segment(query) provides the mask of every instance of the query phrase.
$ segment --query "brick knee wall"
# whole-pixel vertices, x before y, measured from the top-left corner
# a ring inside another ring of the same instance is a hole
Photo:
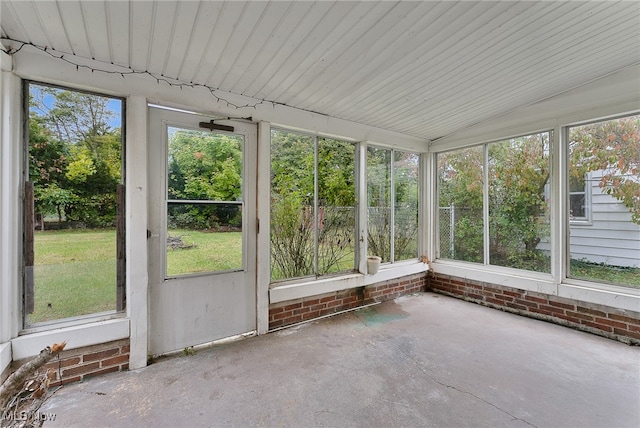
[[[62,351],[58,356],[54,356],[41,370],[51,369],[51,381],[50,386],[57,386],[63,384],[80,381],[91,376],[120,371],[128,369],[129,361],[129,339],[124,339],[81,348]],[[15,370],[23,364],[27,362],[29,358],[12,362],[12,370]]]
[[[427,283],[426,273],[423,273],[386,281],[367,286],[333,292],[269,305],[269,330],[333,314],[366,305],[396,298],[402,295],[418,292],[425,291]]]
[[[478,281],[438,274],[433,274],[428,279],[427,290],[451,296],[493,308],[555,323],[617,340],[629,344],[640,345],[640,313],[546,294],[516,289]]]

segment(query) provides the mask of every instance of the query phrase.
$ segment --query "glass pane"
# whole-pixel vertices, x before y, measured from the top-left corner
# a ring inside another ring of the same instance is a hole
[[[279,130],[272,130],[271,137],[271,279],[275,280],[313,275],[315,270],[315,248],[314,191],[314,164],[315,138]]]
[[[569,175],[571,180],[583,180],[587,176],[586,193],[582,198],[570,194],[569,215],[577,216],[575,212],[585,205],[584,211],[590,214],[590,223],[570,223],[569,249],[570,253],[569,277],[640,288],[640,115],[569,128]]]
[[[576,194],[570,195],[570,211],[569,216],[570,220],[582,218],[584,219],[586,217],[586,213],[585,208],[586,208],[585,195],[584,193],[580,194]]]
[[[355,263],[356,197],[355,180],[355,148],[354,144],[342,141],[318,138],[318,275],[330,273],[355,270]]]
[[[367,147],[367,191],[368,225],[368,255],[381,257],[383,262],[391,262],[391,211],[392,207],[391,196],[391,150],[373,147]]]
[[[169,202],[168,206],[167,219],[167,276],[171,277],[179,275],[204,272],[239,270],[243,269],[242,204],[219,203],[199,204],[176,202]]]
[[[29,148],[28,165],[29,181],[33,182],[35,223],[34,240],[34,291],[33,312],[26,301],[27,324],[116,310],[116,189],[122,178],[122,100],[53,87],[29,84]]]
[[[445,258],[482,263],[484,258],[483,253],[483,149],[481,146],[440,154],[438,154],[438,189],[440,240],[439,256]]]
[[[394,261],[418,258],[418,172],[419,156],[416,154],[398,151],[394,151],[395,214],[394,243]]]
[[[548,252],[541,249],[549,243],[550,229],[548,208],[545,191],[550,175],[549,152],[549,133],[542,133],[489,144],[489,238],[490,264],[540,272],[550,272],[550,258]]]
[[[243,137],[239,135],[230,135],[197,130],[192,130],[168,127],[168,200],[175,200],[242,201],[242,187]]]

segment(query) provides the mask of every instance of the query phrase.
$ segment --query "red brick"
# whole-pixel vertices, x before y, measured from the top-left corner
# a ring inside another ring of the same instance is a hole
[[[99,362],[93,362],[93,363],[77,366],[62,371],[62,378],[66,378],[70,376],[81,375],[99,369]]]
[[[303,301],[303,306],[307,306],[307,307],[319,304],[320,300],[321,299],[310,299],[312,300],[308,300],[304,302]]]
[[[130,345],[128,344],[121,347],[121,353],[129,353],[130,351]]]
[[[510,296],[506,296],[501,294],[495,294],[494,298],[507,302],[513,302],[514,300],[514,298]]]
[[[628,328],[628,330],[636,332],[640,332],[640,326],[633,325],[629,325]]]
[[[322,303],[326,303],[331,302],[336,300],[336,297],[334,296],[328,296],[328,297],[321,298],[319,302]]]
[[[598,317],[594,320],[598,323],[599,323],[610,326],[625,329],[627,329],[627,324],[626,324],[622,322],[599,317]]]
[[[594,319],[592,316],[580,313],[570,311],[566,311],[566,314],[573,317],[588,321],[593,321]]]
[[[293,315],[303,314],[310,311],[309,307],[303,307],[298,309],[297,309],[292,312]]]
[[[602,317],[607,317],[606,313],[601,311],[595,310],[588,308],[577,306],[576,311],[579,312],[583,313]]]
[[[519,299],[515,299],[515,303],[523,305],[529,308],[533,308],[536,309],[538,308],[538,304],[536,302],[527,300]]]
[[[524,299],[528,301],[545,304],[549,301],[546,299],[537,297],[529,295],[524,295]]]
[[[522,297],[522,293],[520,292],[514,292],[505,290],[504,292],[503,290],[503,294],[508,296],[517,297]]]
[[[95,361],[110,357],[114,355],[118,355],[120,353],[120,349],[118,348],[111,348],[113,349],[109,349],[93,353],[83,355],[83,362],[86,362]]]
[[[525,306],[521,305],[511,302],[506,302],[506,306],[514,309],[526,311],[528,308]]]
[[[95,376],[113,372],[116,372],[120,370],[119,366],[112,366],[114,367],[110,367],[99,370],[94,372],[88,373],[84,375],[84,378],[87,378]]]
[[[270,308],[269,310],[269,314],[271,315],[282,312],[284,311],[284,307],[279,307],[275,308]]]
[[[564,314],[556,314],[557,317],[576,324],[580,324],[580,320],[574,317],[569,316]]]
[[[608,332],[612,332],[613,328],[612,327],[596,323],[584,320],[581,320],[581,324],[597,329]]]
[[[59,368],[63,368],[79,364],[80,362],[80,357],[73,357],[69,358],[63,359],[59,361],[54,360],[46,364],[45,368],[49,368],[55,370]]]
[[[614,328],[614,333],[619,335],[636,338],[636,339],[640,339],[640,332],[637,332]]]
[[[297,303],[293,304],[290,304],[284,307],[285,312],[286,311],[290,311],[302,307],[302,303]]]
[[[127,363],[129,360],[129,355],[122,355],[118,356],[103,360],[101,363],[102,367],[106,367],[114,365],[118,365],[123,363]]]
[[[622,315],[614,314],[609,312],[608,317],[609,318],[615,320],[624,322],[630,324],[640,325],[640,319],[638,319]]]
[[[554,302],[553,300],[549,300],[549,304],[550,306],[554,306],[557,308],[568,309],[574,311],[576,310],[576,306],[574,305],[567,305],[566,303]]]
[[[490,303],[497,304],[495,305],[503,306],[505,302],[497,299],[495,299],[491,297],[486,297],[485,300]]]
[[[541,310],[545,310],[555,314],[564,314],[565,312],[565,310],[561,308],[552,306],[544,305],[539,305],[539,307]],[[590,317],[588,318],[584,318],[587,319],[593,319]]]
[[[472,293],[467,292],[466,294],[465,292],[465,296],[471,298],[479,300],[483,300],[484,296],[478,294]]]
[[[69,378],[65,378],[60,381],[51,383],[50,386],[56,386],[63,385],[71,383],[80,381],[81,380],[81,376],[76,376]]]
[[[279,313],[271,317],[274,320],[284,319],[291,316],[293,312],[289,311],[287,312],[285,312]]]

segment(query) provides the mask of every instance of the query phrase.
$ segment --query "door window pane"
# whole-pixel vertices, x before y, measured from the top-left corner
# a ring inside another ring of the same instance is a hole
[[[242,169],[243,165],[243,136],[168,127],[168,142],[166,275],[170,277],[195,273],[234,270],[241,270],[243,266],[243,237],[242,233],[243,215]]]

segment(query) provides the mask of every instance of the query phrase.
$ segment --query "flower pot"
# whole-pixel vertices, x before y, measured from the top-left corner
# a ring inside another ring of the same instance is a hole
[[[368,256],[367,259],[367,273],[371,275],[373,275],[377,273],[379,269],[381,261],[381,257],[375,256]]]

